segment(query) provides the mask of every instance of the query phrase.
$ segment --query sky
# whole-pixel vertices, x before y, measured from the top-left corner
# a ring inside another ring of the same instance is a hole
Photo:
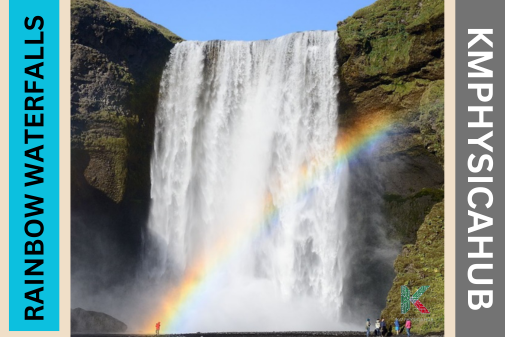
[[[253,40],[270,39],[298,31],[317,30],[335,30],[337,22],[346,18],[359,9],[372,4],[376,0],[108,0],[113,4],[123,7],[131,8],[144,17],[167,28],[184,39],[204,41],[217,39],[224,40]]]

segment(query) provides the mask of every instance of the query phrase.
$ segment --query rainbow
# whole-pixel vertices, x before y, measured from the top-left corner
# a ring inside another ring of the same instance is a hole
[[[380,114],[375,114],[355,123],[351,126],[340,130],[335,143],[335,150],[332,160],[321,165],[316,162],[309,163],[300,168],[295,179],[299,182],[288,195],[292,196],[282,205],[278,206],[274,205],[271,195],[266,195],[264,202],[264,213],[256,216],[255,225],[245,231],[241,228],[221,237],[212,250],[212,254],[203,254],[199,257],[187,268],[179,282],[164,296],[159,306],[149,316],[150,320],[143,326],[143,331],[152,331],[156,322],[160,320],[163,333],[173,333],[180,332],[181,325],[187,319],[192,308],[197,306],[211,288],[219,271],[226,267],[233,259],[240,255],[241,250],[253,241],[260,240],[267,235],[266,228],[270,232],[278,221],[280,210],[294,204],[304,198],[309,197],[313,189],[316,179],[326,179],[337,172],[360,152],[371,148],[383,138],[391,128],[391,122]]]

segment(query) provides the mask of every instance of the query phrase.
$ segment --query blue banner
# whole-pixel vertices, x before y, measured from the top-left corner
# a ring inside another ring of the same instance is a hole
[[[9,273],[9,331],[59,331],[59,1],[9,0],[9,7]]]

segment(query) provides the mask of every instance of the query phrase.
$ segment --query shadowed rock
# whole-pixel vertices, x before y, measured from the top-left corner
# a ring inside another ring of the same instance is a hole
[[[89,333],[102,333],[123,332],[127,330],[127,325],[111,316],[104,313],[92,311],[88,311],[80,308],[71,309],[71,329],[72,333],[76,332]]]

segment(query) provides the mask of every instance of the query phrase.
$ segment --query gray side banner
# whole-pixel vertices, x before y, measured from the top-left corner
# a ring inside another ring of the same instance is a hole
[[[456,336],[497,336],[503,334],[504,324],[503,296],[505,252],[505,228],[503,212],[505,211],[504,195],[505,187],[505,129],[505,95],[503,91],[504,76],[498,60],[503,59],[505,36],[503,10],[503,2],[492,0],[457,0],[456,5]]]

